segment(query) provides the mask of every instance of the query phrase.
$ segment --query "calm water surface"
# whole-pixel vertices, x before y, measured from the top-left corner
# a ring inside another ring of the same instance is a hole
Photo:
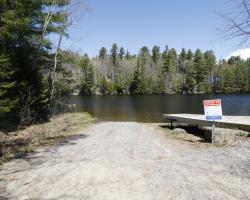
[[[162,122],[162,114],[167,113],[169,114],[174,113],[182,113],[203,114],[203,105],[202,101],[206,99],[211,99],[218,98],[222,99],[222,107],[224,115],[250,115],[250,94],[244,95],[235,94],[225,95],[203,95],[150,95],[128,96],[71,96],[67,98],[66,103],[71,104],[76,104],[78,111],[85,111],[91,113],[95,117],[102,121],[126,121],[149,122]]]

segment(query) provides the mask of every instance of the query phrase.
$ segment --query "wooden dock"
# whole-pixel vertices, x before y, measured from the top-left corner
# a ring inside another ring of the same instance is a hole
[[[196,125],[200,127],[208,127],[213,125],[213,121],[208,121],[205,119],[205,115],[193,114],[163,114],[163,118],[171,122],[171,123],[175,122],[180,123],[184,123],[192,125]],[[216,127],[221,128],[230,128],[243,130],[248,131],[250,131],[250,116],[223,116],[223,119],[221,120],[215,120],[215,123]]]

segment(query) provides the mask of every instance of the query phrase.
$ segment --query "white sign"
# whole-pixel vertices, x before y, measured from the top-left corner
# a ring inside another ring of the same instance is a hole
[[[204,110],[206,118],[206,120],[221,120],[222,118],[222,111],[221,100],[219,99],[216,99],[212,100],[204,100],[203,102],[204,106]]]

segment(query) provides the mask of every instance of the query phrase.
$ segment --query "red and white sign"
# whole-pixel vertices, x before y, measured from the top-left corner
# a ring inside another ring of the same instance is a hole
[[[206,120],[221,120],[222,118],[222,109],[221,100],[219,99],[216,99],[212,100],[205,100],[203,101],[204,107],[205,117],[206,115]]]

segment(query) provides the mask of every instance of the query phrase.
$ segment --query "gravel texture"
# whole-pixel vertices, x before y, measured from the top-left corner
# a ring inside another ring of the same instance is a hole
[[[105,122],[96,124],[83,131],[79,136],[56,146],[40,148],[36,153],[30,154],[20,159],[16,159],[1,166],[0,177],[0,199],[42,199],[46,200],[63,199],[123,200],[124,199],[131,200],[202,199],[250,199],[250,142],[246,141],[231,147],[214,147],[210,145],[194,145],[167,137],[162,128],[152,124],[144,124],[132,122]]]

